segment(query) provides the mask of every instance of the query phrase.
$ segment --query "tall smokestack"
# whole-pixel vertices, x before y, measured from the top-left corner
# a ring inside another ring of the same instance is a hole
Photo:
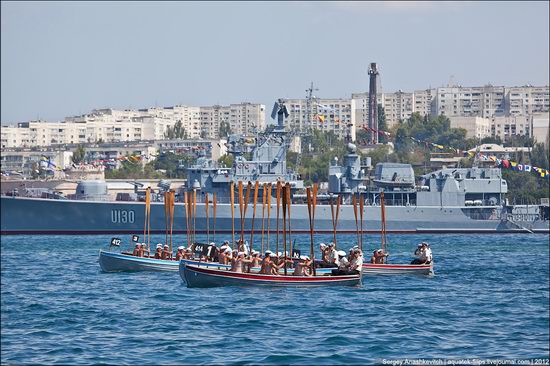
[[[376,63],[371,63],[368,71],[369,77],[369,104],[368,125],[371,134],[369,144],[378,144],[378,121],[377,98],[377,78],[378,74]]]

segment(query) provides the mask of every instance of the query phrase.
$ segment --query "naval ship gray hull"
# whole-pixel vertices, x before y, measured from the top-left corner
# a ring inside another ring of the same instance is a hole
[[[141,202],[119,202],[64,200],[2,196],[1,201],[1,231],[2,235],[11,234],[137,234],[143,231],[145,203]],[[546,233],[550,232],[548,220],[542,220],[528,209],[515,207],[511,212],[501,207],[482,206],[478,207],[398,206],[386,206],[387,232],[398,233]],[[291,208],[292,219],[291,226],[293,233],[309,233],[309,224],[307,204],[293,204]],[[217,234],[231,235],[232,227],[230,204],[217,203],[215,230]],[[330,205],[318,205],[315,214],[315,233],[332,233],[331,209]],[[341,205],[337,230],[341,233],[355,233],[356,229],[353,207],[349,205]],[[363,226],[364,232],[380,232],[380,206],[365,206]],[[153,202],[151,206],[151,233],[165,233],[164,204]],[[173,233],[183,233],[187,231],[183,203],[176,203],[175,207]],[[204,204],[197,204],[195,227],[197,233],[206,233],[207,227]],[[255,222],[255,232],[260,234],[262,225],[261,214],[261,204],[258,204]],[[269,228],[273,234],[276,229],[276,207],[272,205]],[[245,219],[245,231],[250,233],[252,218],[252,208],[250,204]],[[235,232],[240,233],[241,224],[238,204],[235,204]],[[214,231],[213,206],[209,206],[210,233]],[[265,230],[268,226],[266,218],[265,223]]]

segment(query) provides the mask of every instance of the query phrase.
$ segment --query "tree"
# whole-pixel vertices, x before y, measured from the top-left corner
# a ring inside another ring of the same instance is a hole
[[[227,154],[222,156],[218,159],[218,163],[222,166],[224,166],[228,168],[232,167],[234,159],[232,154]]]
[[[222,138],[227,138],[232,133],[231,128],[229,123],[230,122],[222,121],[219,126],[219,137]]]
[[[187,138],[187,134],[185,130],[181,121],[182,120],[178,120],[174,125],[173,127],[168,126],[164,135],[166,139],[183,139]]]
[[[83,162],[85,157],[85,150],[83,146],[84,145],[78,145],[76,149],[73,154],[71,159],[74,164],[79,164]]]
[[[383,109],[382,104],[378,104],[377,106],[378,118],[378,130],[381,131],[387,131],[387,126],[384,108]],[[387,142],[387,138],[385,135],[379,134],[379,138],[378,139],[380,143],[384,143]]]

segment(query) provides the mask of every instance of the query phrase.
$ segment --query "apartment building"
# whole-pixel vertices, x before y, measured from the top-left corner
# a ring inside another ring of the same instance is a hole
[[[179,120],[185,130],[188,138],[218,138],[219,125],[222,120],[228,122],[233,133],[251,134],[255,129],[261,130],[265,129],[265,106],[260,104],[245,103],[226,106],[203,107],[183,106],[177,106],[131,110],[97,109],[88,114],[77,116],[66,117],[63,121],[57,122],[33,121],[20,123],[16,126],[1,126],[1,148],[48,146],[54,145],[87,143],[100,141],[107,142],[123,142],[147,140],[160,140],[165,138],[168,128],[173,127]]]
[[[318,129],[326,132],[331,131],[342,138],[346,136],[349,124],[351,128],[350,132],[352,140],[355,140],[355,118],[352,118],[352,99],[325,99],[315,98],[309,107],[306,99],[286,99],[286,104],[289,116],[286,120],[287,128],[292,131],[299,132],[306,132],[309,128]]]
[[[466,130],[466,138],[475,138],[480,139],[491,136],[491,119],[475,116],[470,116],[466,117],[460,116],[458,117],[454,116],[449,118],[451,124],[451,128],[462,128]]]

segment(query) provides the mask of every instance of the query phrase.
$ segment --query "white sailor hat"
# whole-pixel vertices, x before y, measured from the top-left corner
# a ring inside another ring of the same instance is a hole
[[[359,247],[360,246],[356,245],[352,248],[355,249],[359,249]]]
[[[277,255],[277,256],[281,256],[284,254],[282,252],[278,252]]]
[[[335,244],[332,242],[331,241],[328,245],[329,247],[333,247]]]
[[[346,256],[346,252],[342,250],[340,250],[337,252],[338,256],[342,257]]]
[[[225,253],[231,253],[232,252],[231,248],[227,247],[225,250]]]
[[[416,246],[418,247],[422,247],[424,243],[420,243]]]
[[[178,250],[184,250],[185,249],[184,246],[180,246],[179,245]]]
[[[238,256],[244,256],[244,252],[238,252]]]
[[[227,241],[226,239],[223,244],[226,245],[230,244],[229,243],[228,239]]]
[[[135,246],[140,246],[141,244],[140,243],[136,243]]]
[[[322,243],[320,243],[319,247],[322,248],[326,248],[326,244]]]
[[[271,255],[274,253],[272,251],[268,250],[265,252],[265,255]]]
[[[156,248],[162,248],[162,244],[160,243],[159,242],[156,246]]]
[[[215,246],[215,243],[213,242],[210,243],[211,246]]]
[[[304,257],[307,259],[305,260],[310,260],[310,257],[306,255]]]
[[[306,256],[304,255],[300,255],[299,259],[302,260],[306,260]]]
[[[186,248],[185,251],[188,252],[192,252],[191,248]]]

